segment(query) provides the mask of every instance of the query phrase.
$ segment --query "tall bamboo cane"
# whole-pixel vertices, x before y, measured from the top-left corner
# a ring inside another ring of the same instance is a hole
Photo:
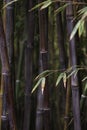
[[[48,87],[47,80],[44,87],[44,91],[42,93],[42,89],[40,85],[38,89],[37,99],[37,103],[36,118],[36,130],[50,130],[50,114],[49,116],[50,112],[49,106],[48,91]],[[42,72],[48,68],[48,9],[43,9],[45,10],[39,10],[39,24],[40,40],[40,72]],[[39,0],[38,2],[41,3],[39,2],[43,2],[43,0]]]
[[[4,21],[6,22],[4,22],[5,26],[4,24],[5,28],[6,41],[8,53],[9,62],[11,74],[11,80],[13,88],[14,91],[15,83],[15,69],[14,65],[15,67],[14,62],[14,4],[11,4],[7,6],[5,10],[5,17],[6,17]],[[5,3],[5,4],[9,4],[7,3],[12,2],[12,0],[6,0]]]
[[[65,47],[64,33],[63,26],[62,16],[61,12],[57,14],[56,18],[57,30],[58,44],[59,52],[59,56],[60,68],[62,71],[62,72],[66,70],[67,66],[67,57]],[[64,110],[65,112],[64,108],[65,109],[64,107],[66,102],[65,97],[66,94],[64,86],[63,79],[60,84],[60,90],[62,94],[62,96],[58,98],[60,98],[61,101],[62,99],[62,102],[60,106],[61,106],[62,110],[60,108],[60,112],[64,115]],[[57,10],[60,6],[60,3],[58,3],[60,2],[56,3],[56,8]],[[60,100],[59,104],[61,102]]]
[[[74,130],[81,130],[80,114],[80,110],[79,99],[79,92],[78,79],[77,74],[75,77],[74,73],[71,77],[71,81],[72,95],[73,112],[74,120]],[[72,23],[73,19],[73,7],[71,3],[70,2],[71,2],[73,1],[69,0],[69,5],[68,6],[66,10],[67,22],[67,29],[68,35],[69,37],[73,29],[74,25],[73,21]],[[71,39],[73,40],[69,40],[69,49],[70,59],[70,63],[73,68],[74,71],[76,68],[75,66],[77,65],[76,52],[76,50],[75,43],[76,45],[75,38]]]
[[[34,19],[34,14],[33,10],[32,12],[27,11],[30,10],[34,5],[34,1],[30,0],[26,0],[26,8],[25,6],[26,10],[26,29],[25,31],[27,32],[25,32],[27,36],[25,47],[25,85],[26,83],[25,90],[25,94],[24,109],[24,119],[23,130],[29,130],[30,128],[30,122],[31,106],[31,97],[32,83],[33,73],[32,75],[33,67],[32,69],[33,61],[33,52],[34,36],[34,22],[35,24]]]
[[[10,125],[10,129],[16,130],[16,124],[14,110],[14,103],[12,102],[14,102],[13,98],[13,94],[12,90],[10,73],[9,62],[7,54],[7,51],[5,37],[3,27],[2,18],[1,17],[1,13],[0,16],[0,54],[2,66],[2,70],[3,82],[4,86],[2,86],[6,89],[5,93],[6,91],[6,99],[8,112],[7,110],[8,114],[8,116]]]

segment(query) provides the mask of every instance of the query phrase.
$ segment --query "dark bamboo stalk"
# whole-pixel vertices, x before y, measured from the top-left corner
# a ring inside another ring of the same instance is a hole
[[[2,105],[3,95],[3,91],[2,82],[0,85],[1,85],[0,88],[0,130],[1,128],[1,122],[2,110]]]
[[[48,89],[48,84],[46,79],[46,81],[44,90],[42,93],[42,89],[41,86],[39,86],[37,96],[37,103],[36,118],[36,130],[50,130],[50,114],[49,101],[48,92],[49,94]],[[40,62],[40,72],[42,72],[48,68],[48,9],[43,9],[45,10],[39,10],[39,25],[40,41],[40,60],[39,58]],[[41,3],[39,2],[43,2],[43,0],[39,0],[38,2]]]
[[[1,13],[0,16],[0,54],[2,66],[2,71],[3,81],[3,85],[5,86],[2,86],[6,89],[5,93],[6,91],[6,96],[7,108],[8,112],[7,110],[8,114],[9,121],[10,127],[10,129],[16,130],[17,128],[16,129],[16,124],[14,110],[14,103],[12,102],[14,102],[13,98],[13,94],[12,90],[10,72],[9,62],[7,54],[7,51],[5,37],[3,27],[2,18],[1,17]]]
[[[4,82],[4,79],[2,74],[1,85],[3,89],[3,98],[2,109],[2,113],[1,118],[2,118],[1,122],[2,120],[1,125],[1,130],[8,130],[9,128],[9,121],[7,111],[7,105],[6,98],[7,94],[6,90],[7,92],[6,85]]]
[[[5,12],[5,18],[6,16],[5,20],[5,24],[4,22],[5,26],[4,24],[5,28],[6,41],[8,53],[9,62],[11,75],[11,80],[13,89],[14,91],[15,85],[15,72],[14,57],[14,4],[10,4],[10,5],[6,7]],[[7,3],[12,2],[12,0],[6,0],[5,4],[9,4]]]
[[[1,86],[3,90],[3,97],[2,101],[3,99],[2,108],[2,114],[1,118],[2,116],[1,121],[1,129],[3,130],[7,129],[5,130],[8,130],[9,126],[8,128],[8,121],[9,123],[8,119],[9,121],[7,113],[7,108],[6,95],[7,94],[6,91],[6,84],[5,86],[3,79],[4,81],[3,74],[1,77]],[[3,22],[4,32],[6,32],[6,22],[5,24],[6,20],[6,9],[4,9],[3,12]],[[3,6],[6,4],[6,0],[3,0]]]
[[[63,26],[62,16],[61,12],[59,13],[58,13],[56,17],[57,31],[58,44],[59,52],[59,56],[60,68],[62,71],[62,72],[66,70],[67,66],[67,57],[65,47],[65,40]],[[59,105],[59,109],[60,107],[59,111],[61,111],[58,113],[62,113],[58,116],[60,117],[60,115],[63,115],[64,117],[65,112],[65,108],[64,107],[66,103],[66,99],[65,101],[66,97],[66,94],[64,86],[63,80],[62,80],[59,86],[60,86],[61,97],[59,97],[60,99],[59,100],[59,104],[60,104],[62,105]],[[60,7],[60,3],[58,3],[60,2],[56,3],[55,7],[56,6],[55,8],[58,9]],[[62,126],[60,125],[59,125],[60,127]],[[63,129],[63,124],[62,127]],[[62,99],[62,103],[61,102]],[[59,122],[60,124],[60,121]]]
[[[27,37],[25,47],[25,85],[26,83],[25,90],[25,94],[24,109],[24,119],[23,130],[29,130],[30,128],[30,122],[31,106],[31,96],[32,84],[33,72],[32,74],[33,68],[32,69],[33,61],[33,53],[34,37],[34,22],[35,24],[34,19],[34,14],[33,10],[32,12],[27,11],[30,10],[34,5],[34,1],[28,0],[26,2],[26,8],[25,6],[26,10],[26,31],[25,29]]]
[[[65,49],[65,45],[64,41],[65,43],[64,38],[64,32],[63,28],[62,17],[61,13],[62,12],[58,13],[56,17],[57,29],[58,45],[59,49],[59,56],[60,64],[60,68],[64,71],[66,69],[67,65],[67,57]],[[56,5],[56,9],[60,7],[60,3],[57,3]]]
[[[22,71],[24,66],[23,66],[23,59],[24,59],[24,49],[26,48],[24,46],[26,45],[24,43],[20,43],[22,45],[20,47],[19,63],[18,63],[18,68],[17,69],[18,71],[17,70],[16,89],[15,90],[16,91],[16,94],[15,95],[16,95],[16,115],[17,115],[17,125],[21,129],[22,126],[24,126],[22,125],[23,124],[23,119],[22,120],[20,120],[22,117],[21,117],[23,115],[22,112],[20,111],[21,107],[19,102],[19,94],[21,90],[20,89],[21,89],[21,78],[22,78],[22,73],[24,72]],[[20,121],[19,120],[20,120]]]
[[[72,96],[73,111],[74,123],[74,130],[81,130],[80,114],[80,110],[79,99],[79,92],[78,79],[77,74],[75,77],[74,73],[71,77],[71,82]],[[71,40],[69,40],[69,49],[70,59],[70,63],[73,68],[74,71],[76,68],[75,66],[77,65],[76,53],[76,49],[75,45],[76,47],[75,37]],[[73,19],[73,14],[74,16],[73,11],[73,7],[71,3],[70,5],[68,5],[67,9],[66,10],[67,24],[67,29],[68,35],[69,37],[73,29],[74,25],[73,21],[72,23]],[[69,0],[69,2],[70,4],[71,0]]]
[[[70,78],[67,83],[67,87],[66,96],[66,100],[65,113],[65,118],[64,116],[65,120],[64,125],[64,130],[69,130],[69,126],[68,126],[70,119],[69,115],[70,117],[69,113],[70,114],[71,100],[70,95],[71,97],[71,87]]]
[[[22,43],[21,42],[20,53],[18,67],[18,72],[17,70],[18,74],[17,72],[16,86],[16,103],[18,99],[18,95],[20,90],[20,82],[22,73],[21,69],[22,70],[23,61],[24,57],[24,45],[26,44]],[[18,103],[17,104],[18,106]]]

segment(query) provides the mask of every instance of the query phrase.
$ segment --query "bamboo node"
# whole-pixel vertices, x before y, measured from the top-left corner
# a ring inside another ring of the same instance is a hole
[[[2,120],[7,120],[7,116],[5,115],[3,115],[1,116]]]
[[[20,81],[21,80],[16,80],[16,83],[19,83]]]
[[[51,109],[49,108],[38,108],[39,111],[49,111]]]
[[[67,120],[71,117],[68,116],[64,116],[64,119]]]
[[[87,96],[83,94],[80,96],[83,98],[87,98]]]
[[[37,110],[37,114],[44,114],[44,112],[49,111],[50,111],[50,108],[38,108]]]
[[[49,51],[43,50],[39,52],[42,53],[40,54],[46,53]]]
[[[10,74],[7,72],[3,72],[2,75],[4,75],[8,76]]]

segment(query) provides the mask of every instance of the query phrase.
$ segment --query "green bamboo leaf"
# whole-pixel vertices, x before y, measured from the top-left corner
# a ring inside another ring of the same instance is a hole
[[[86,79],[87,81],[87,75],[86,77],[82,79],[82,81],[83,83]]]
[[[63,78],[64,87],[66,88],[66,86],[67,76],[65,72]]]
[[[36,80],[37,80],[42,77],[45,77],[48,73],[53,72],[51,70],[47,70],[45,71],[44,71],[38,75],[35,79]]]
[[[42,2],[36,5],[31,9],[28,11],[30,12],[42,6],[45,2],[46,1]]]
[[[58,77],[56,83],[56,87],[58,85],[64,76],[64,73],[61,73]]]
[[[10,2],[8,2],[8,3],[4,5],[2,9],[3,9],[15,2],[19,1],[18,0],[14,0]]]
[[[76,33],[81,24],[82,20],[79,20],[75,26],[70,36],[70,40],[72,40],[72,39]]]
[[[40,78],[32,90],[31,93],[33,93],[40,84],[44,78],[45,77],[41,78]]]
[[[79,15],[81,15],[85,13],[86,12],[87,14],[87,7],[85,7],[83,8],[78,11]]]
[[[56,10],[55,11],[55,15],[56,15],[65,9],[69,4],[67,4],[63,5],[62,7],[60,7]]]
[[[81,36],[85,29],[84,28],[84,23],[86,22],[82,21],[81,25],[79,27],[79,31],[78,29],[79,34],[79,38]]]
[[[51,5],[52,3],[52,1],[48,0],[41,6],[40,10],[44,9]]]
[[[72,71],[67,77],[67,80],[69,78],[74,74],[76,74],[74,73],[78,71],[76,69]]]
[[[45,80],[45,76],[42,80],[41,85],[42,94],[43,94],[45,86],[46,78]]]

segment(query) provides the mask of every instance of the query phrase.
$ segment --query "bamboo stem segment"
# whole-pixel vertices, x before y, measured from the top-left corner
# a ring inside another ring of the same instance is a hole
[[[77,75],[73,74],[71,77],[71,82],[72,96],[73,111],[74,123],[74,130],[81,130],[80,114],[80,105],[79,92],[78,79]],[[76,53],[76,49],[75,44],[76,44],[75,40],[75,36],[72,40],[69,40],[69,51],[70,59],[70,63],[73,68],[73,72],[76,68],[75,66],[77,65]],[[67,30],[69,38],[70,36],[70,35],[73,29],[74,25],[73,21],[72,23],[73,19],[73,8],[72,4],[69,4],[67,8],[66,9],[67,24]],[[71,0],[68,1],[71,2]]]
[[[2,72],[4,85],[4,89],[6,86],[6,99],[8,112],[8,116],[9,120],[10,128],[14,130],[17,130],[15,118],[14,109],[13,97],[13,93],[11,83],[10,70],[8,57],[7,52],[6,42],[4,32],[2,20],[1,13],[0,15],[0,54],[2,66]]]
[[[36,118],[36,130],[50,130],[50,114],[49,101],[48,92],[49,94],[48,89],[49,91],[48,86],[47,79],[46,79],[44,87],[44,89],[42,92],[41,84],[38,89],[37,99],[37,103]],[[40,62],[39,71],[42,72],[48,68],[48,9],[43,9],[45,10],[39,10],[39,24],[40,40],[40,56],[39,58]],[[43,2],[43,0],[39,0],[38,3]]]

